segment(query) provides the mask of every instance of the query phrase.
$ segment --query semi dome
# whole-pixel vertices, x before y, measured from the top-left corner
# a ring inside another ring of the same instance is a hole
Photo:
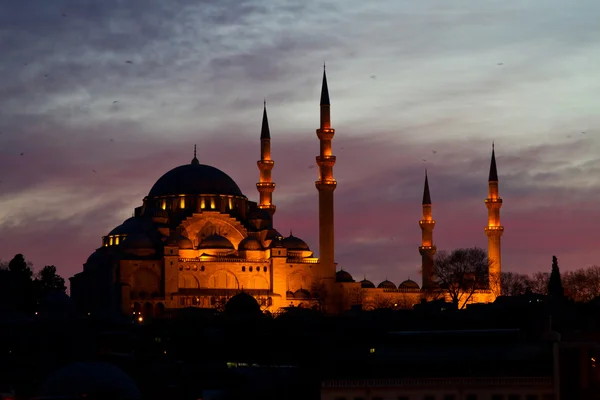
[[[131,217],[126,220],[120,225],[115,228],[109,232],[108,236],[117,235],[129,235],[137,233],[141,233],[148,229],[148,221],[142,218],[136,217]]]
[[[287,237],[282,240],[282,242],[283,246],[289,250],[310,250],[308,245],[301,239],[290,234],[291,235]]]
[[[297,289],[299,290],[295,291],[293,297],[297,299],[309,299],[312,297],[309,291],[305,289]]]
[[[214,234],[216,235],[211,235],[207,236],[203,239],[197,249],[235,249],[233,244],[229,240],[223,236],[218,235]]]
[[[375,288],[375,284],[365,278],[360,282],[361,284],[361,288]]]
[[[138,233],[127,236],[121,246],[120,245],[121,249],[150,249],[154,248],[154,244],[150,238],[146,235],[142,233]]]
[[[249,294],[244,292],[240,292],[229,299],[225,306],[225,313],[232,315],[246,315],[259,314],[261,313],[260,306],[257,301],[253,296]]]
[[[248,214],[247,219],[250,220],[271,220],[271,216],[267,210],[259,208],[253,210]]]
[[[90,398],[122,399],[132,400],[141,398],[139,390],[134,382],[127,374],[117,367],[111,364],[103,362],[77,362],[66,366],[49,376],[44,382],[41,389],[40,399],[75,398],[80,398],[82,394],[86,394]]]
[[[181,249],[193,249],[193,245],[190,239],[182,235],[181,235],[177,238],[176,243],[180,250]]]
[[[419,285],[416,282],[409,279],[404,281],[398,286],[398,288],[405,289],[420,289]]]
[[[351,282],[355,282],[355,281],[351,275],[351,274],[346,271],[342,270],[336,272],[336,282],[342,282],[346,283]]]
[[[259,239],[253,236],[249,236],[245,238],[239,243],[238,250],[261,250],[263,249],[262,245],[259,240]]]
[[[377,288],[388,289],[396,289],[396,285],[392,282],[386,279],[386,280],[380,283],[377,287]]]
[[[155,197],[175,195],[192,195],[207,194],[241,196],[243,197],[241,190],[232,178],[222,171],[214,167],[193,162],[193,163],[180,166],[169,171],[156,181],[149,193],[148,197]]]

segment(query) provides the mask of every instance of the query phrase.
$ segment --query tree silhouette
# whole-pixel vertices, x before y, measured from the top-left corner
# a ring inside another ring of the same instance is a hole
[[[8,264],[6,269],[2,270],[0,277],[1,282],[0,287],[2,305],[23,312],[32,312],[35,306],[35,298],[32,277],[33,273],[30,262],[27,262],[22,254],[17,254]]]
[[[489,261],[486,251],[480,248],[475,247],[473,248],[462,248],[456,249],[451,252],[442,251],[437,253],[435,258],[433,271],[435,283],[442,289],[447,291],[453,303],[460,309],[464,308],[468,302],[472,297],[476,290],[487,288],[489,284],[488,279],[488,271]]]
[[[64,293],[66,290],[65,280],[61,276],[56,273],[56,268],[53,264],[48,266],[46,266],[36,274],[36,283],[38,288],[42,294],[42,296],[46,294],[56,292],[60,292]]]
[[[551,269],[550,278],[548,284],[548,295],[557,298],[564,298],[564,289],[563,287],[558,264],[557,257],[553,255],[552,271]]]

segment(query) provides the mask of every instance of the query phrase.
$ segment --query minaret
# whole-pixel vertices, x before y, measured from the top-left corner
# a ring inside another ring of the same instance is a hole
[[[275,183],[272,182],[271,172],[275,163],[271,158],[270,133],[266,109],[266,99],[264,105],[260,140],[261,142],[261,159],[257,163],[260,173],[260,181],[256,184],[260,197],[259,208],[268,210],[272,218],[276,208],[272,203],[272,194],[275,188]]]
[[[500,209],[502,206],[502,200],[499,196],[498,183],[498,178],[496,165],[494,144],[492,147],[492,152],[490,169],[488,183],[488,197],[485,201],[488,211],[488,223],[485,229],[486,234],[488,238],[489,279],[490,288],[495,297],[501,295],[501,239],[504,229],[500,221]]]
[[[333,177],[333,167],[337,158],[332,155],[332,150],[331,143],[336,131],[331,127],[330,110],[330,102],[326,74],[324,66],[320,105],[320,128],[316,130],[317,135],[320,141],[320,155],[316,157],[316,162],[319,169],[319,180],[315,182],[319,195],[319,253],[320,263],[324,268],[325,277],[335,278],[336,269],[335,264],[334,237],[334,191],[337,185],[336,181]]]
[[[435,222],[432,217],[432,206],[428,181],[427,171],[426,170],[422,206],[422,219],[418,222],[422,232],[422,242],[419,251],[422,257],[422,289],[430,289],[433,287],[434,279],[433,269],[434,265],[434,256],[436,252],[436,247],[433,243],[433,230],[435,226]]]

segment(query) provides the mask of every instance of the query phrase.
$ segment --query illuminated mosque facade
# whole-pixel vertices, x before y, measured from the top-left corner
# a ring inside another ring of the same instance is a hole
[[[376,285],[365,279],[357,283],[347,271],[336,270],[334,238],[334,193],[337,183],[332,173],[336,158],[332,153],[332,142],[335,132],[331,124],[329,95],[326,75],[324,71],[320,103],[320,124],[316,132],[320,145],[320,152],[316,159],[319,175],[315,183],[319,201],[319,258],[314,254],[305,241],[290,234],[287,238],[274,228],[273,219],[276,209],[272,199],[275,186],[271,174],[274,164],[271,155],[271,139],[265,103],[260,140],[259,181],[256,185],[259,195],[259,202],[249,200],[230,177],[219,169],[199,163],[195,153],[191,163],[174,168],[158,179],[133,215],[102,238],[102,245],[87,259],[82,271],[71,278],[71,295],[81,311],[94,312],[119,309],[126,315],[138,315],[142,318],[161,315],[170,310],[190,307],[221,308],[233,297],[252,296],[263,310],[274,312],[286,307],[323,307],[327,312],[338,313],[357,305],[367,310],[382,307],[410,308],[434,293],[450,298],[434,285],[433,265],[436,248],[433,239],[434,222],[427,175],[425,181],[422,218],[419,222],[423,241],[418,249],[422,259],[422,284],[407,280],[397,285],[387,280]],[[488,237],[489,287],[476,292],[468,302],[491,302],[499,294],[501,269],[500,244],[503,228],[500,223],[500,208],[503,202],[499,196],[495,156],[492,150],[488,197],[485,201],[488,211],[488,224],[485,230]]]

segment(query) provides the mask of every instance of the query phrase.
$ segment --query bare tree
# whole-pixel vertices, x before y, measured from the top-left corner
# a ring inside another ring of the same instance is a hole
[[[525,293],[530,284],[530,279],[528,275],[524,274],[509,272],[502,272],[501,275],[502,279],[501,283],[502,287],[502,295],[507,296],[516,296],[521,295]]]
[[[329,296],[329,292],[326,285],[324,281],[318,281],[316,280],[312,282],[310,291],[313,299],[317,304],[320,311],[324,311],[326,302]]]
[[[415,300],[414,296],[411,296],[406,293],[400,293],[399,297],[395,298],[394,301],[394,308],[399,309],[412,309],[414,305],[414,300]],[[419,299],[417,302],[421,301]]]
[[[578,302],[586,302],[600,296],[600,266],[592,266],[587,268],[583,268],[573,271],[566,272],[562,278],[565,290],[565,294],[570,298]]]
[[[441,251],[436,254],[434,265],[434,278],[437,285],[442,289],[446,290],[456,307],[460,309],[464,308],[475,292],[479,289],[487,289],[489,285],[488,275],[489,261],[487,254],[483,249],[475,247],[473,248],[459,248],[451,252]]]
[[[360,287],[358,288],[354,288],[349,291],[349,305],[352,306],[357,305],[361,305],[364,303],[366,295],[366,290]]]
[[[387,296],[380,295],[376,295],[374,299],[374,305],[375,309],[392,309],[396,306],[393,300]]]
[[[533,275],[530,281],[530,287],[533,292],[540,295],[548,295],[548,285],[550,277],[550,272],[537,272],[533,274]]]

